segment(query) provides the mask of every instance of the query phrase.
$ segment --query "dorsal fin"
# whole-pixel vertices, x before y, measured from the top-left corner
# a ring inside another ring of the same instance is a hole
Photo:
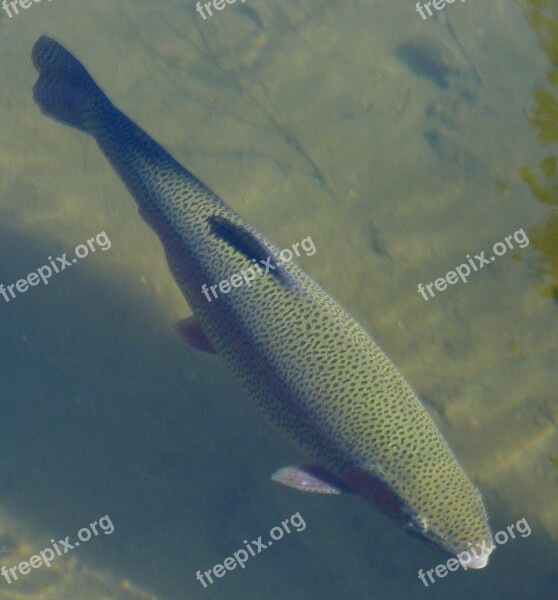
[[[211,215],[207,220],[213,233],[241,253],[250,260],[255,259],[259,268],[265,269],[265,274],[269,274],[283,284],[289,286],[298,286],[298,282],[295,277],[288,272],[271,249],[267,247],[265,243],[260,240],[250,231],[243,226],[233,222],[225,217],[218,215]]]

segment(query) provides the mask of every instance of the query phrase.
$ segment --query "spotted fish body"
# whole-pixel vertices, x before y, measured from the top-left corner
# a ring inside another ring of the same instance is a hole
[[[484,541],[487,548],[493,546],[485,509],[479,494],[462,469],[416,395],[376,343],[321,287],[293,263],[280,263],[278,248],[235,213],[111,103],[82,66],[71,54],[51,38],[41,37],[33,48],[33,61],[40,74],[33,93],[43,113],[91,134],[137,201],[141,214],[161,239],[173,275],[212,347],[228,366],[257,406],[296,446],[313,459],[343,488],[378,501],[378,481],[391,499],[391,509],[409,521],[424,536],[454,555]],[[272,257],[278,268],[209,302],[201,292],[202,285],[229,279],[231,275],[254,266],[253,258]],[[485,566],[489,552],[485,552],[469,566]]]

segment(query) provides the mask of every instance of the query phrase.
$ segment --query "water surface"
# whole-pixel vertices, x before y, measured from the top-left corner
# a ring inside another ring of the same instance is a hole
[[[554,599],[558,588],[558,405],[556,400],[558,343],[557,111],[558,13],[551,1],[455,2],[424,22],[411,2],[248,0],[201,19],[193,3],[174,0],[42,1],[10,18],[2,11],[0,22],[0,132],[0,283],[9,284],[105,230],[112,248],[96,252],[7,303],[0,296],[0,405],[0,523],[2,564],[12,566],[108,513],[115,532],[96,536],[57,561],[8,585],[0,576],[0,598],[251,599],[317,598]],[[159,242],[138,214],[133,200],[90,138],[41,115],[30,94],[36,75],[29,58],[32,46],[41,33],[53,36],[78,56],[114,102],[234,208],[284,248],[311,235],[318,252],[299,262],[374,335],[418,392],[467,471],[483,493],[495,532],[525,517],[533,531],[498,548],[486,569],[473,573],[455,572],[425,589],[416,574],[447,560],[437,550],[410,536],[358,499],[303,494],[275,485],[269,477],[279,467],[302,460],[250,406],[217,357],[197,353],[177,340],[171,325],[190,313],[169,273]],[[208,569],[298,511],[307,529],[289,535],[206,589],[195,579],[195,571]],[[530,245],[511,250],[470,277],[425,301],[417,290],[522,228]]]

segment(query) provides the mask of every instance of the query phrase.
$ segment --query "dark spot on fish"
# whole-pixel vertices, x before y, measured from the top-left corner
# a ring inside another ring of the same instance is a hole
[[[343,475],[343,480],[349,489],[372,504],[382,509],[393,517],[398,519],[402,519],[404,515],[404,504],[402,500],[383,480],[368,469],[357,467],[350,467]]]
[[[223,216],[215,215],[208,217],[207,221],[214,235],[215,235],[227,243],[251,261],[255,259],[259,268],[263,269],[266,275],[269,274],[283,284],[290,286],[298,286],[298,282],[285,268],[270,248],[250,231],[241,225],[233,222]]]

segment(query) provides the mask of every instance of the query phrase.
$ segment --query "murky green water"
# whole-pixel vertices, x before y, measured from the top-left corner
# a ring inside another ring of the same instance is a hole
[[[554,599],[558,592],[558,375],[558,173],[558,8],[552,1],[455,2],[424,21],[410,2],[252,0],[228,6],[204,21],[191,1],[43,1],[0,18],[0,282],[7,286],[104,231],[112,242],[41,284],[0,303],[0,563],[10,568],[108,514],[114,527],[10,584],[0,575],[0,598],[321,599]],[[248,403],[218,359],[182,345],[171,326],[190,312],[171,278],[158,240],[139,216],[133,200],[90,138],[42,116],[30,95],[36,75],[29,57],[33,44],[42,33],[55,37],[82,60],[113,101],[228,203],[284,248],[310,235],[318,251],[300,263],[373,334],[415,388],[486,500],[494,533],[525,517],[533,532],[500,545],[483,571],[450,573],[426,589],[416,574],[433,568],[447,559],[356,498],[304,494],[276,485],[269,477],[277,468],[301,460]],[[298,511],[307,524],[206,588],[194,577],[197,570],[206,571]],[[530,245],[515,246],[478,271],[425,301],[416,288],[438,278],[522,228]]]

